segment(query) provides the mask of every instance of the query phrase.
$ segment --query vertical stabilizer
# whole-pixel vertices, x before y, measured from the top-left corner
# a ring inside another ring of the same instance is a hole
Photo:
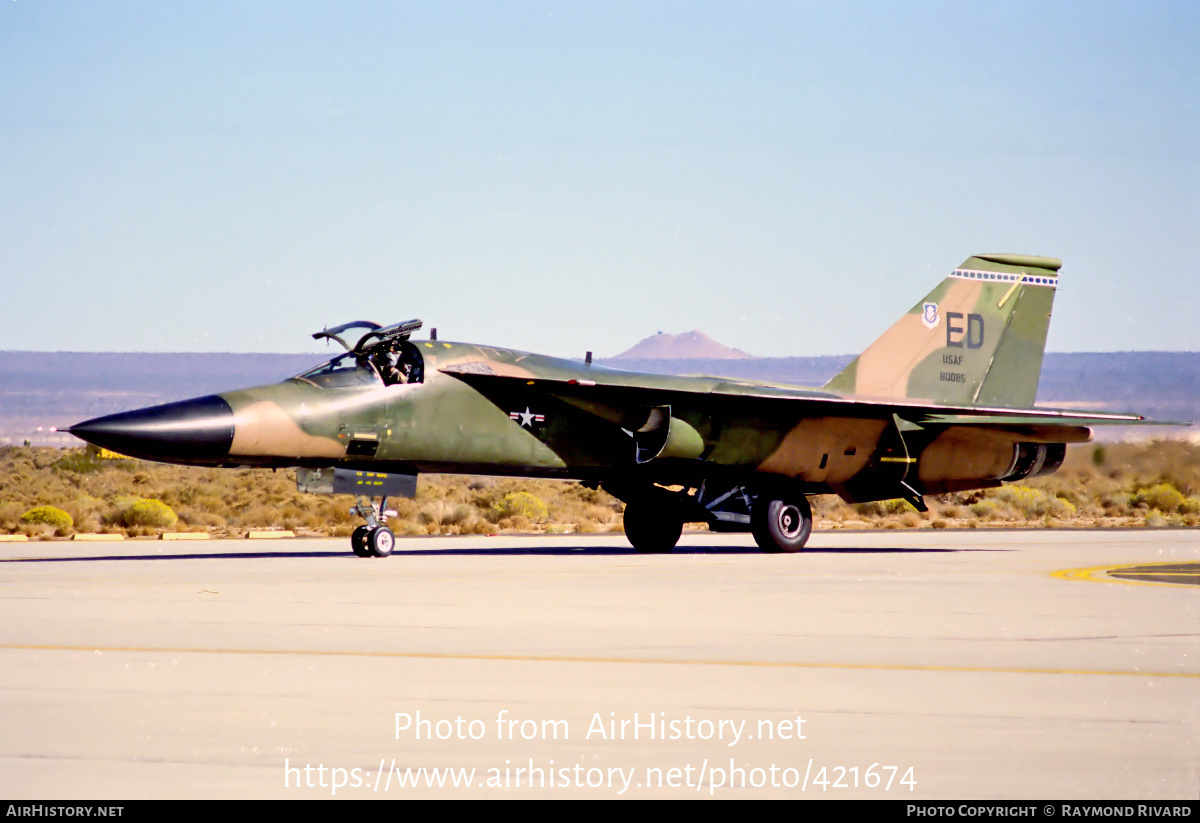
[[[1030,407],[1035,399],[1060,261],[1054,258],[1007,254],[981,254],[969,258],[840,373],[825,386],[832,391],[870,396],[922,399],[943,403],[1015,407]]]

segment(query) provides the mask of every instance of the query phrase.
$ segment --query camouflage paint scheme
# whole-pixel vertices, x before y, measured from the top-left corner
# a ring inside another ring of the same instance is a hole
[[[648,499],[669,510],[669,519],[716,520],[708,489],[748,489],[750,504],[760,495],[835,493],[852,502],[905,497],[921,507],[921,495],[985,487],[1058,468],[1067,444],[1088,441],[1092,424],[1136,422],[1138,416],[1033,409],[1060,260],[1020,255],[979,255],[969,258],[824,388],[805,388],[704,377],[677,377],[621,371],[568,360],[466,343],[393,338],[391,350],[419,362],[417,382],[386,384],[363,343],[315,370],[277,384],[229,392],[187,403],[227,404],[233,418],[230,443],[186,455],[170,448],[175,434],[144,442],[139,435],[158,420],[151,408],[73,426],[72,432],[99,445],[149,459],[222,466],[329,467],[404,475],[426,472],[550,477],[600,484],[628,502]],[[195,421],[161,423],[185,440]],[[725,525],[748,524],[746,512],[725,517]],[[662,486],[683,487],[669,499],[660,492]]]

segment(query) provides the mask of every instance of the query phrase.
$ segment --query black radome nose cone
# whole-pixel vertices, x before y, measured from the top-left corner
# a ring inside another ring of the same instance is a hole
[[[217,394],[174,403],[100,417],[77,424],[67,429],[69,433],[97,446],[130,456],[163,462],[198,464],[214,463],[227,456],[234,437],[234,415],[228,403]]]

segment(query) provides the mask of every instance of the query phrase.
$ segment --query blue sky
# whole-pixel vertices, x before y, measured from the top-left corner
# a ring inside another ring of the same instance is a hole
[[[647,2],[61,2],[2,0],[0,9],[0,278],[0,350],[308,351],[310,332],[349,320],[422,318],[443,337],[571,356],[615,354],[651,333],[701,329],[726,344],[765,356],[857,353],[971,253],[1001,251],[1061,256],[1064,265],[1048,347],[1051,351],[1200,350],[1200,4],[1193,2]]]

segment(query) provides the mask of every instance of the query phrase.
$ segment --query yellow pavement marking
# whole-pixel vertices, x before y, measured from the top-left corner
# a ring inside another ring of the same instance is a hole
[[[651,664],[780,668],[972,673],[1123,676],[1178,678],[1200,678],[1200,672],[1176,672],[1125,670],[1095,670],[1033,667],[973,666],[940,666],[932,665],[702,659],[684,659],[521,654],[490,654],[352,650],[342,651],[328,650],[153,647],[51,645],[36,644],[0,644],[0,650],[132,653],[273,655],[305,655],[329,657],[367,657],[440,660],[479,660],[484,661],[623,664]]]
[[[1158,566],[1179,566],[1191,561],[1166,561],[1147,563],[1129,563],[1060,570],[1052,572],[1052,576],[1060,579],[1140,585],[1170,586],[1195,588],[1197,583],[1155,581],[1141,580],[1110,576],[1110,572],[1128,572],[1134,569],[1147,569]],[[1197,580],[1200,576],[1200,565],[1196,571],[1184,572],[1152,572],[1156,575],[1177,577],[1183,580]]]

